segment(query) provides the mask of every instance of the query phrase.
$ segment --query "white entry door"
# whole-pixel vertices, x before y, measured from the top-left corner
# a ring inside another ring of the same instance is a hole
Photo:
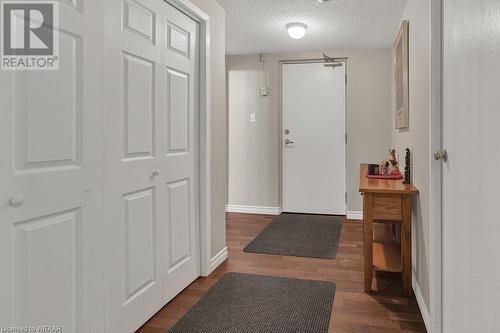
[[[500,117],[498,102],[498,89],[500,85],[500,31],[497,26],[500,21],[499,3],[495,0],[444,0],[443,8],[444,12],[443,87],[443,147],[448,151],[448,160],[443,165],[443,205],[442,210],[443,234],[443,332],[448,333],[485,332],[498,332],[500,325],[500,266],[498,262],[500,226],[498,212],[500,199],[498,171],[500,163],[499,132]]]
[[[283,211],[289,212],[346,215],[346,167],[345,104],[345,64],[334,68],[325,67],[323,63],[302,63],[298,64],[283,64],[282,70],[282,191]]]
[[[55,332],[60,327],[61,332],[104,332],[104,311],[99,305],[105,300],[102,273],[102,217],[101,213],[102,187],[102,85],[101,81],[103,40],[102,27],[103,17],[101,1],[60,1],[59,9],[59,45],[59,71],[0,71],[0,264],[0,326],[5,327],[17,327],[21,330],[32,331],[46,325]]]
[[[108,226],[112,235],[109,240],[110,250],[108,279],[109,293],[107,307],[110,314],[107,321],[108,331],[120,333],[134,331],[177,294],[199,276],[198,165],[198,24],[166,2],[155,0],[109,0],[106,13],[106,64],[107,90],[106,127],[108,131],[106,153],[106,203],[108,211]]]

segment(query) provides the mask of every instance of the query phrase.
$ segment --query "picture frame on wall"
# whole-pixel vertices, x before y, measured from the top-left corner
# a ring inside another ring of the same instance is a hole
[[[408,78],[409,74],[409,63],[408,59],[409,53],[409,21],[405,19],[402,23],[394,44],[395,60],[394,68],[395,80],[395,101],[396,129],[409,128],[409,82]]]

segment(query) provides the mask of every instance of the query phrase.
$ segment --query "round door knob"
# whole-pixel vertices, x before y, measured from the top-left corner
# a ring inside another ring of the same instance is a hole
[[[160,170],[159,169],[155,169],[154,171],[153,169],[152,175],[155,176],[159,176],[160,174]]]
[[[23,204],[25,200],[24,196],[20,194],[17,194],[10,197],[9,202],[10,206],[15,208],[19,207]]]

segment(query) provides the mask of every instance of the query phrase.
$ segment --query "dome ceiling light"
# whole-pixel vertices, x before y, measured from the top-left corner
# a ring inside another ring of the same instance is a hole
[[[287,26],[288,33],[291,38],[296,39],[300,39],[304,37],[306,33],[307,25],[303,23],[297,22],[293,22],[295,23],[289,23]]]

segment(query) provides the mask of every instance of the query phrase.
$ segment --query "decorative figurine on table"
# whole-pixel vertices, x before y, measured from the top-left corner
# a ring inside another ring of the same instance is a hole
[[[403,183],[407,184],[411,184],[411,153],[409,148],[406,148],[405,159],[404,179]]]
[[[381,163],[379,169],[379,174],[386,176],[401,176],[396,156],[396,151],[396,149],[389,150],[389,159]]]

